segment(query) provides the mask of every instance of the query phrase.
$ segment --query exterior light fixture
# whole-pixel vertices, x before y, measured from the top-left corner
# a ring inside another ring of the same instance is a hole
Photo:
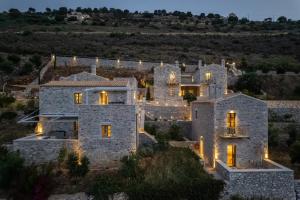
[[[117,63],[119,64],[120,63],[120,59],[117,59]]]
[[[96,58],[96,63],[100,62],[99,61],[99,58],[97,56]]]
[[[140,59],[139,62],[140,66],[142,63],[142,61]]]
[[[163,61],[161,61],[160,65],[162,68],[163,64]]]

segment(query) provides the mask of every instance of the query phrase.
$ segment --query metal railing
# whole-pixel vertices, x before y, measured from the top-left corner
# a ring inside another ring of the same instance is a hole
[[[223,138],[242,138],[249,137],[248,132],[246,127],[242,127],[238,126],[234,128],[224,128],[219,131],[219,136]]]

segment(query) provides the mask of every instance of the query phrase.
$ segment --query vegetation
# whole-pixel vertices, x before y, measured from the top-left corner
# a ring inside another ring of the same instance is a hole
[[[261,94],[261,82],[257,75],[254,73],[249,73],[245,74],[240,77],[235,85],[236,90],[241,91],[243,91],[243,93],[251,95],[257,95]]]
[[[91,188],[90,193],[95,195],[96,199],[108,199],[109,195],[119,192],[124,192],[128,195],[129,199],[193,199],[196,197],[200,199],[208,199],[213,200],[219,198],[222,191],[224,183],[221,181],[215,180],[204,171],[197,156],[187,149],[168,148],[167,150],[161,151],[162,150],[157,151],[150,157],[142,157],[138,155],[133,155],[123,159],[123,164],[121,170],[115,175],[100,175],[95,184]]]
[[[72,152],[68,154],[68,157],[66,161],[66,165],[69,172],[70,177],[74,177],[78,178],[79,177],[83,177],[88,173],[89,169],[89,161],[87,157],[85,156],[84,156],[81,158],[79,158],[79,157],[76,153]]]
[[[296,141],[295,143],[291,145],[289,154],[290,154],[292,164],[293,163],[300,163],[300,141]]]
[[[188,92],[184,94],[183,98],[185,101],[186,99],[189,105],[191,103],[189,102],[195,101],[197,98],[195,95],[189,92]]]
[[[279,129],[276,128],[272,125],[274,124],[269,123],[268,134],[268,138],[269,146],[271,147],[275,147],[279,145]]]

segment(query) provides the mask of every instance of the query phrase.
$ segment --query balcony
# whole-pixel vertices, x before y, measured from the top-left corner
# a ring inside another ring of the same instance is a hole
[[[248,132],[246,127],[238,127],[234,128],[225,128],[219,131],[219,136],[222,138],[234,139],[237,138],[249,138]]]

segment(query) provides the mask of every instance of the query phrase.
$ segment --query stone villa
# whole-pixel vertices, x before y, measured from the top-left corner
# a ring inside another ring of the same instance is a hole
[[[57,159],[58,151],[63,147],[74,150],[80,154],[87,155],[94,167],[116,165],[121,157],[136,151],[139,144],[139,134],[143,131],[145,118],[158,122],[187,123],[186,137],[192,145],[190,146],[202,159],[206,170],[225,181],[226,185],[224,199],[228,199],[230,195],[239,194],[245,197],[261,196],[273,199],[295,200],[294,177],[293,171],[268,159],[268,108],[265,102],[249,96],[227,90],[227,71],[224,60],[219,64],[203,65],[200,60],[198,66],[187,66],[181,70],[177,61],[175,65],[159,63],[154,66],[153,101],[137,100],[138,87],[135,78],[115,78],[111,80],[96,75],[96,65],[92,65],[91,73],[85,72],[61,78],[57,81],[52,81],[40,86],[39,97],[39,113],[25,118],[24,122],[37,122],[36,135],[18,139],[14,141],[13,148],[21,153],[28,162],[42,163]],[[193,94],[198,99],[189,105],[182,97],[187,93]]]

